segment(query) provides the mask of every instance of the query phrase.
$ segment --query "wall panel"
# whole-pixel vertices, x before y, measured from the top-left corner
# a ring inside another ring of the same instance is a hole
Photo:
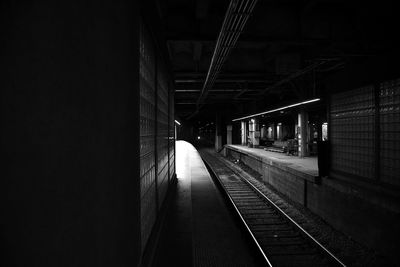
[[[167,193],[169,185],[168,178],[175,173],[175,168],[171,169],[169,163],[174,162],[174,155],[169,154],[170,139],[169,126],[170,120],[174,121],[173,114],[174,107],[169,105],[172,103],[169,98],[171,94],[169,91],[173,90],[172,83],[167,71],[166,63],[164,61],[158,46],[150,31],[142,21],[141,25],[140,42],[140,167],[141,209],[141,218],[142,248],[145,248],[154,226],[157,218],[158,212],[164,201]]]
[[[331,171],[334,172],[356,176],[364,180],[374,180],[380,183],[391,185],[400,186],[400,101],[400,79],[382,82],[379,87],[369,86],[333,95],[331,99],[331,134],[330,138],[331,142]]]
[[[170,179],[172,179],[175,173],[175,127],[174,106],[174,91],[172,87],[173,86],[170,86],[169,95],[169,175]]]
[[[156,219],[156,203],[155,198],[156,190],[155,177],[156,179],[155,168],[155,157],[154,153],[155,147],[155,107],[156,103],[155,94],[155,55],[154,46],[150,34],[143,23],[141,23],[140,34],[140,174],[141,196],[141,225],[142,229],[141,233],[142,245],[142,249],[144,249]]]
[[[374,154],[375,150],[375,113],[374,90],[374,86],[365,87],[333,95],[331,99],[331,136],[329,137],[331,141],[331,170],[352,175],[364,179],[374,179],[375,175]]]
[[[380,171],[380,178],[382,182],[395,185],[400,185],[400,79],[396,80],[385,82],[380,85],[379,96],[379,101],[380,105],[379,109],[380,113],[380,160],[381,164]]]
[[[166,69],[164,64],[160,61],[157,69],[158,73],[157,78],[157,154],[158,158],[157,161],[158,166],[157,171],[158,172],[157,176],[159,200],[160,204],[164,200],[168,186],[168,118],[168,111],[169,107],[168,94],[168,83]]]

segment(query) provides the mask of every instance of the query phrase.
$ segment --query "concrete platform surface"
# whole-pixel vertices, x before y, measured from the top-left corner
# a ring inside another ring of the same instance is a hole
[[[228,145],[226,146],[235,150],[246,154],[255,156],[264,160],[270,160],[286,166],[297,170],[314,176],[318,176],[318,164],[317,157],[308,157],[300,158],[300,157],[277,152],[266,151],[260,148],[250,148],[246,146],[240,145]]]
[[[238,223],[229,209],[225,201],[212,179],[198,152],[191,144],[184,141],[176,141],[176,161],[177,185],[176,191],[167,213],[159,244],[154,262],[154,266],[257,266],[257,261],[245,235],[240,229]]]

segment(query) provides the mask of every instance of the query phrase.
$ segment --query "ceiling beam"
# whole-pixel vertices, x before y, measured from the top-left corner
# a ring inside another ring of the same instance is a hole
[[[215,83],[247,83],[245,82],[254,83],[272,83],[277,79],[272,80],[262,79],[216,79]],[[175,83],[203,83],[204,81],[204,79],[175,79]]]
[[[233,92],[242,92],[242,89],[213,89],[209,91],[211,92],[209,93],[216,93]],[[175,93],[192,93],[199,92],[202,90],[200,89],[177,89],[176,88]],[[246,89],[246,92],[259,92],[259,91],[264,89],[265,88],[260,88],[258,89]]]
[[[297,45],[308,46],[318,44],[324,42],[330,42],[334,40],[320,39],[300,39],[296,37],[292,38],[283,38],[271,36],[259,35],[255,35],[243,34],[237,42],[240,43],[254,43],[273,44],[277,44],[275,43],[286,45]],[[208,42],[213,44],[216,42],[215,35],[194,34],[182,33],[166,33],[166,40],[168,43],[191,42],[201,42],[206,43]]]
[[[224,80],[229,79],[237,81],[238,79],[247,80],[260,80],[264,81],[266,80],[277,79],[277,75],[275,74],[270,74],[263,72],[248,72],[242,71],[244,72],[234,73],[220,73],[220,74],[217,80]],[[188,71],[184,72],[180,71],[182,72],[174,72],[175,80],[191,79],[194,80],[200,80],[204,81],[206,77],[206,73],[204,72],[198,72]]]

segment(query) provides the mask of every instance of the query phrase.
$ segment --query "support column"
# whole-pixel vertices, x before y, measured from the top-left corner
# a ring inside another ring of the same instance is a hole
[[[298,153],[299,157],[304,157],[309,155],[308,142],[307,138],[308,136],[308,114],[305,110],[301,110],[298,115],[298,125],[299,129],[298,134],[299,132],[298,140],[299,144],[298,149]]]
[[[254,118],[255,119],[251,119],[250,126],[249,124],[250,137],[252,145],[252,147],[257,147],[259,146],[260,138],[259,121],[258,119]]]
[[[246,127],[247,129],[246,121],[241,121],[241,145],[247,145],[247,138],[246,134],[247,130]]]
[[[222,136],[221,121],[221,117],[218,113],[216,116],[215,131],[215,150],[218,151],[222,148]]]
[[[177,127],[178,126],[174,125],[174,139],[177,140]]]
[[[227,125],[227,142],[228,146],[230,144],[232,144],[232,125]]]
[[[260,129],[260,138],[266,139],[267,135],[267,129],[266,125],[263,125]]]
[[[276,128],[276,123],[272,123],[271,126],[272,124],[272,138],[273,140],[277,140],[277,136],[276,131],[277,133]]]

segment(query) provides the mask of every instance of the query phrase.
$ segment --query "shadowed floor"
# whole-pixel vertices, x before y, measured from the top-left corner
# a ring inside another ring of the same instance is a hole
[[[189,143],[182,141],[176,141],[176,171],[178,180],[176,193],[169,209],[162,233],[155,261],[155,266],[256,266],[257,262],[243,233],[239,228],[233,216],[230,212],[221,194],[212,180],[197,150]]]

